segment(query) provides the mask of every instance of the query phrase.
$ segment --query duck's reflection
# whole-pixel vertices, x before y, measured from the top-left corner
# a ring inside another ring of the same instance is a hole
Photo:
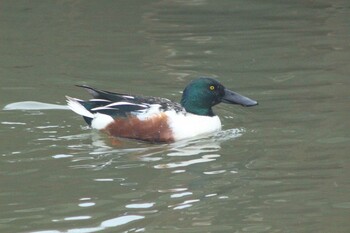
[[[245,129],[231,129],[218,132],[214,135],[168,144],[150,144],[142,142],[129,140],[120,140],[118,144],[106,135],[95,132],[84,134],[67,136],[63,138],[71,144],[70,148],[76,151],[71,159],[72,168],[80,169],[84,168],[96,171],[90,174],[95,175],[93,188],[89,196],[100,195],[95,193],[96,187],[102,187],[113,190],[118,187],[119,192],[114,195],[119,201],[120,215],[130,214],[140,217],[151,217],[160,213],[167,215],[171,219],[178,220],[181,216],[181,211],[185,209],[188,213],[192,213],[195,218],[202,217],[206,219],[205,224],[211,225],[212,214],[198,216],[197,212],[209,198],[218,201],[226,200],[229,196],[225,192],[227,182],[222,182],[222,177],[233,176],[232,167],[227,166],[224,162],[220,161],[222,150],[221,145],[235,140],[245,133]],[[95,229],[99,230],[106,224],[102,224]]]

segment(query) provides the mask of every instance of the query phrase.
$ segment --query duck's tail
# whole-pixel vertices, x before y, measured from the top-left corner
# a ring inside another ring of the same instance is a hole
[[[79,115],[81,115],[89,126],[96,129],[100,130],[103,129],[115,120],[110,116],[99,112],[92,112],[89,107],[90,106],[89,101],[85,102],[85,101],[79,99],[66,96],[67,100],[67,104],[70,109]]]
[[[75,98],[71,98],[73,97],[66,96],[67,100],[67,104],[70,109],[79,115],[90,118],[94,118],[94,114],[90,112],[87,108],[84,107],[83,102],[82,100]]]
[[[67,104],[70,109],[79,115],[81,115],[89,126],[91,126],[92,121],[94,118],[94,114],[91,112],[82,104],[85,102],[79,99],[66,96],[67,100]]]

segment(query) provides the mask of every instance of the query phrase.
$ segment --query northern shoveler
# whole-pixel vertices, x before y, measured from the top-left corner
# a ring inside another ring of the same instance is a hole
[[[226,88],[215,79],[205,77],[196,79],[189,83],[183,92],[182,98],[180,103],[173,102],[165,98],[153,97],[146,97],[123,94],[100,90],[84,85],[77,85],[85,89],[95,98],[86,101],[75,98],[67,97],[67,102],[70,109],[82,116],[90,127],[96,129],[103,131],[112,136],[134,139],[153,142],[164,142],[168,143],[180,140],[214,132],[221,129],[221,122],[218,116],[214,114],[212,107],[217,104],[221,103],[238,104],[244,106],[254,106],[258,104],[257,101],[248,98]]]

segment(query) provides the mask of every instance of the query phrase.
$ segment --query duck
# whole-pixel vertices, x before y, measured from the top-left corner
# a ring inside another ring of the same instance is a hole
[[[67,105],[72,111],[82,116],[85,121],[92,129],[96,129],[104,132],[113,137],[139,140],[154,143],[170,143],[203,135],[207,135],[221,130],[222,127],[220,119],[213,111],[213,106],[222,103],[238,105],[249,107],[258,105],[257,101],[244,96],[229,89],[224,87],[218,80],[210,77],[201,77],[191,81],[184,89],[180,103],[174,102],[166,98],[134,95],[117,93],[93,88],[87,85],[76,85],[83,88],[94,97],[88,100],[83,100],[67,96]]]

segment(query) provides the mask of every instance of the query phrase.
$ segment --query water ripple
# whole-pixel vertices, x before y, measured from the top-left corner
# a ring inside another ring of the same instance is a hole
[[[194,164],[203,163],[214,161],[217,160],[214,158],[221,156],[219,155],[213,154],[215,155],[208,155],[202,156],[202,157],[198,159],[194,159],[185,161],[173,162],[174,163],[161,164],[155,165],[154,168],[159,169],[169,168],[186,167]]]
[[[66,231],[51,230],[39,231],[33,231],[30,233],[60,233],[64,232],[69,233],[89,233],[101,231],[111,228],[118,227],[129,223],[138,220],[143,219],[146,217],[139,215],[126,215],[122,216],[106,220],[101,222],[99,226],[95,227],[70,229]],[[56,219],[52,220],[53,222],[66,221],[73,221],[90,219],[92,217],[90,216],[74,216],[72,217],[67,217],[63,219]]]

